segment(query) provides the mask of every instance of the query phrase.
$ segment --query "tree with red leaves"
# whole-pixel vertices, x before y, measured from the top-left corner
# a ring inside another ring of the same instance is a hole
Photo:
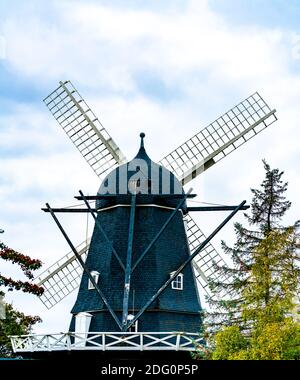
[[[0,242],[0,258],[9,261],[13,264],[18,264],[25,275],[29,280],[33,279],[32,271],[36,270],[40,268],[42,264],[40,260],[36,259],[31,259],[30,257],[16,251],[12,249],[7,247],[4,243]],[[5,277],[0,272],[0,286],[4,286],[8,288],[8,291],[17,290],[34,294],[38,296],[43,295],[43,288],[36,285],[28,281],[22,281],[20,280],[16,281],[9,277]]]
[[[19,311],[15,310],[11,304],[7,304],[3,300],[5,293],[0,290],[0,357],[14,357],[9,336],[12,335],[29,334],[32,330],[33,325],[41,321],[40,317],[36,316],[28,316]],[[33,278],[33,273],[31,272],[40,268],[42,264],[40,260],[31,258],[8,247],[2,242],[0,240],[0,258],[10,262],[14,265],[17,264],[29,281],[16,280],[5,276],[0,273],[0,286],[5,287],[9,291],[15,290],[33,294],[39,296],[43,294],[44,288],[30,282]]]

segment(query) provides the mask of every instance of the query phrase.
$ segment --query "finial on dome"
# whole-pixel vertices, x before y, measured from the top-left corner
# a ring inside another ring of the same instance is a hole
[[[144,141],[145,133],[141,132],[140,135],[141,140],[140,143],[140,147],[138,152],[135,158],[137,158],[151,161],[146,152],[144,146]]]
[[[141,143],[140,147],[143,148],[144,146],[144,141],[143,140],[145,136],[145,133],[141,132],[143,133],[140,133]]]

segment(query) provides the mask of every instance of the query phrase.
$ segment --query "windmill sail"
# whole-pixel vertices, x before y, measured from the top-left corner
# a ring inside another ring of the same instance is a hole
[[[63,299],[73,291],[78,288],[82,274],[82,268],[72,251],[67,254],[34,279],[34,283],[44,288],[44,292],[40,298],[44,305],[49,309],[51,308]],[[81,243],[76,249],[80,256],[85,260],[89,249],[90,239]]]
[[[212,280],[220,279],[219,275],[216,274],[214,267],[214,263],[218,265],[224,265],[226,264],[224,260],[220,254],[216,250],[210,242],[204,249],[192,262],[194,269],[194,273],[197,280],[203,290],[208,294],[210,294],[209,287],[209,281]],[[188,214],[184,217],[187,224],[187,236],[189,244],[191,254],[206,238],[204,234],[200,229],[192,217]],[[226,280],[225,276],[222,280]]]
[[[277,111],[271,109],[257,92],[247,98],[195,135],[162,159],[160,163],[175,174],[180,181],[184,184],[190,181],[243,144],[277,120],[275,113]]]
[[[98,176],[102,178],[109,172],[116,167],[127,160],[117,145],[70,81],[60,82],[60,86],[44,99],[45,104],[79,151]]]

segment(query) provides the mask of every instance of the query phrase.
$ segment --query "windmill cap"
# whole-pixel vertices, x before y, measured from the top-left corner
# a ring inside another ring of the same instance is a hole
[[[100,195],[104,195],[108,194],[113,195],[129,195],[135,192],[138,194],[148,196],[171,195],[175,194],[180,196],[184,194],[184,191],[182,185],[172,172],[161,165],[151,160],[146,151],[144,144],[145,132],[140,132],[140,146],[137,155],[130,161],[116,168],[109,173],[100,186],[98,193]]]

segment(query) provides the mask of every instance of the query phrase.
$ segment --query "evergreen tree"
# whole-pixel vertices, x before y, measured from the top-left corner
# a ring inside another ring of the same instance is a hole
[[[281,220],[292,204],[284,198],[287,187],[287,183],[282,180],[283,173],[276,169],[272,169],[264,160],[265,178],[259,189],[251,189],[253,196],[251,204],[251,214],[244,214],[248,223],[248,228],[239,223],[235,223],[236,242],[233,247],[227,246],[225,242],[221,243],[226,254],[230,255],[232,265],[226,265],[222,266],[214,265],[219,281],[211,281],[210,286],[213,295],[208,299],[211,310],[206,316],[206,326],[208,333],[215,333],[225,326],[237,326],[243,331],[249,332],[257,321],[272,322],[282,321],[291,309],[293,298],[299,289],[299,259],[298,252],[299,244],[298,233],[299,221],[292,226],[282,227]]]

